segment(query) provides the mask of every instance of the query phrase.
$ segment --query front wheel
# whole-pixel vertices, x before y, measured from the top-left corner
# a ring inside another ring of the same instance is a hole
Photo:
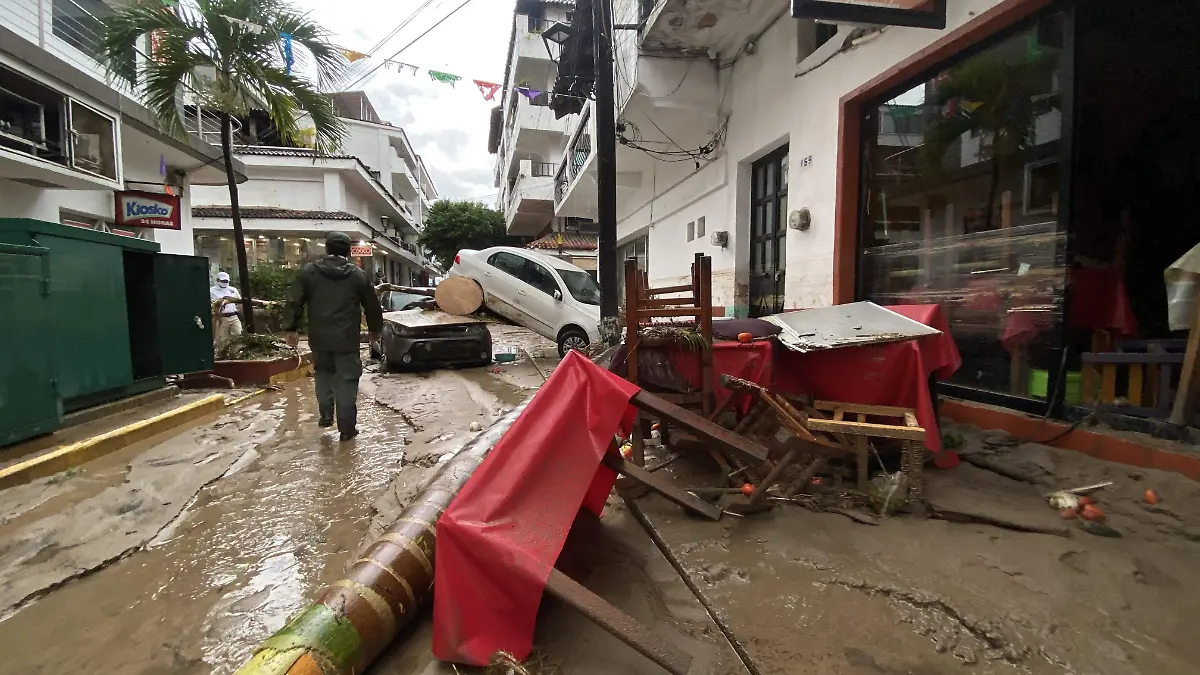
[[[587,335],[583,330],[576,328],[571,328],[563,331],[560,335],[558,341],[558,349],[560,357],[565,357],[572,350],[578,349],[582,351],[589,345],[590,341]]]
[[[384,373],[391,372],[393,369],[388,352],[388,344],[390,337],[389,331],[385,329],[380,336],[379,343],[379,372]]]

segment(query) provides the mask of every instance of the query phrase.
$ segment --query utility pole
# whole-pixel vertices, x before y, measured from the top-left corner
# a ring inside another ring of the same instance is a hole
[[[595,75],[595,102],[597,177],[598,194],[597,205],[599,230],[598,251],[599,284],[601,293],[601,318],[599,328],[601,342],[607,347],[619,343],[617,269],[616,246],[617,242],[616,221],[616,137],[613,35],[611,0],[592,0],[593,43]]]

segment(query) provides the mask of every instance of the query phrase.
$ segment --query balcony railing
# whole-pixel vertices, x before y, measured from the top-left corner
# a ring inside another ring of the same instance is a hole
[[[574,180],[578,175],[587,161],[591,153],[591,141],[590,134],[582,133],[577,138],[571,150],[570,159],[568,166],[570,171],[570,179]]]
[[[553,163],[543,162],[531,162],[531,175],[534,177],[549,177],[554,176],[557,169],[557,165]]]
[[[111,8],[99,0],[51,0],[51,28],[54,35],[76,49],[99,63],[102,63],[103,25],[102,21],[114,12]]]

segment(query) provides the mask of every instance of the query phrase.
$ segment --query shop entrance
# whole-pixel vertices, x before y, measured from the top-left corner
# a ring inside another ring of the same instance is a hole
[[[1200,218],[1196,218],[1196,197],[1200,192],[1200,91],[1200,8],[1194,3],[1131,3],[1115,0],[1080,3],[1076,10],[1077,68],[1074,137],[1077,150],[1072,166],[1073,188],[1070,306],[1067,343],[1073,354],[1182,353],[1187,332],[1170,330],[1164,270],[1200,242]],[[1071,357],[1071,373],[1081,372],[1094,402],[1148,417],[1162,417],[1179,382],[1178,357],[1161,359],[1146,355],[1147,363],[1107,366],[1108,375]],[[1186,315],[1174,327],[1186,326]]]

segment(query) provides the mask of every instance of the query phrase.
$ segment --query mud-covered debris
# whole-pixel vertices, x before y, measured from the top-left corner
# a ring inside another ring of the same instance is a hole
[[[294,356],[297,352],[285,343],[279,336],[270,334],[244,333],[219,344],[216,349],[215,358],[220,361],[229,360],[270,360]]]

